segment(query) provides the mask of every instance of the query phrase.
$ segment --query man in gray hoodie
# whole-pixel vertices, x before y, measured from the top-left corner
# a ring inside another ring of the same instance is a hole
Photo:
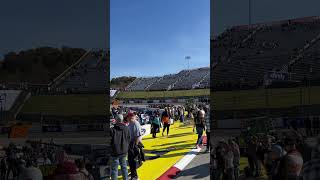
[[[127,162],[126,159],[128,153],[130,140],[131,138],[130,131],[128,127],[123,123],[123,116],[121,115],[117,115],[116,118],[116,123],[113,128],[112,127],[110,131],[111,139],[111,158],[110,156],[111,162],[111,179],[113,180],[117,180],[118,178],[118,167],[120,163],[123,178],[124,180],[128,180]]]

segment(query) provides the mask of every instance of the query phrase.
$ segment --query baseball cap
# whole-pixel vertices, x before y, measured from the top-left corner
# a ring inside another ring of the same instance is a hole
[[[128,112],[127,117],[128,118],[136,115],[132,112]]]

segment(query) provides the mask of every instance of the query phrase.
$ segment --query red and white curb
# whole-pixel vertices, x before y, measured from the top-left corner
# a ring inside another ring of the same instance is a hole
[[[181,159],[174,165],[158,178],[156,179],[159,180],[170,180],[174,178],[190,163],[196,156],[201,150],[200,148],[196,149],[193,149],[190,151]],[[203,144],[206,144],[206,140],[207,140],[206,136],[203,136]]]

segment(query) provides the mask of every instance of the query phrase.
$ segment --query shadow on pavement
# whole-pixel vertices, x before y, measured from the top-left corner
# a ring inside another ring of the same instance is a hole
[[[192,176],[192,179],[197,179],[210,178],[210,176],[209,163],[205,163],[207,164],[203,164],[189,169],[186,170],[188,171],[184,171],[179,175],[175,178],[173,179],[182,178],[188,176]]]

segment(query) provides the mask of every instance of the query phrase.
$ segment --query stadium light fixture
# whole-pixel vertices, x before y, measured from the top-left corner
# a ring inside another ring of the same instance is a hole
[[[190,66],[189,68],[190,64],[190,61],[191,57],[189,56],[185,56],[185,58],[188,62],[188,70],[190,70]]]

